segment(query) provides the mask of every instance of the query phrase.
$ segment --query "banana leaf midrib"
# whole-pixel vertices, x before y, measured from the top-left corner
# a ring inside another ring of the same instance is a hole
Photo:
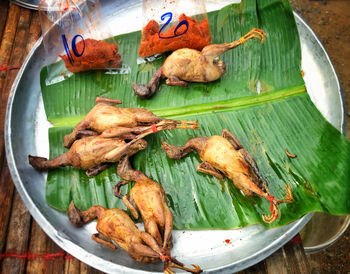
[[[293,96],[297,96],[305,93],[306,89],[305,85],[296,86],[288,88],[277,91],[267,93],[227,100],[210,103],[200,104],[182,107],[178,107],[163,109],[150,109],[155,115],[160,116],[166,118],[180,118],[189,117],[194,115],[199,116],[213,111],[217,112],[221,112],[244,108],[265,103],[283,99]],[[74,126],[85,117],[83,116],[70,116],[72,117],[56,118],[48,120],[56,127],[63,127]]]

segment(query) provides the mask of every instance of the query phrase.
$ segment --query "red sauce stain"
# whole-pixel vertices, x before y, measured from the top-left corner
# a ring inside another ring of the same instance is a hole
[[[227,244],[232,244],[231,240],[229,239],[227,239],[223,241]]]

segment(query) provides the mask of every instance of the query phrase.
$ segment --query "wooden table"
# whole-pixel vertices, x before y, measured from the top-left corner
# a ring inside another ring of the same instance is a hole
[[[1,106],[0,111],[1,130],[0,141],[1,152],[0,165],[1,170],[0,187],[0,267],[1,273],[21,273],[25,272],[34,273],[101,273],[91,267],[79,261],[58,247],[44,232],[30,215],[14,186],[7,165],[4,148],[4,122],[7,100],[13,82],[18,71],[16,67],[21,66],[26,56],[39,37],[41,32],[38,12],[22,8],[1,0],[0,7],[0,35],[1,39],[0,58],[0,66],[7,69],[0,71]],[[290,242],[271,256],[262,262],[242,272],[243,273],[310,273],[310,266],[306,257],[300,240],[296,239]]]

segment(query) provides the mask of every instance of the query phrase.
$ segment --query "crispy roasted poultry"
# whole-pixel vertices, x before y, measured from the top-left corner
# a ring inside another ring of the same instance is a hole
[[[124,139],[119,137],[115,138],[106,138],[99,136],[89,136],[76,141],[67,152],[53,159],[49,160],[43,157],[38,157],[29,155],[29,163],[36,169],[40,171],[55,169],[59,167],[70,166],[87,171],[86,173],[89,177],[97,174],[109,166],[108,163],[117,162],[125,155],[130,155],[130,156],[147,147],[147,143],[145,140],[141,139],[131,144],[126,142]]]
[[[277,219],[279,211],[276,205],[283,203],[289,203],[293,202],[293,197],[291,191],[290,186],[286,184],[285,195],[284,199],[280,200],[271,195],[265,181],[259,172],[256,162],[250,153],[246,151],[237,139],[232,133],[225,129],[222,132],[222,136],[202,137],[198,137],[188,140],[186,144],[182,147],[173,146],[165,142],[162,143],[162,148],[169,158],[178,160],[185,156],[193,150],[197,150],[202,161],[204,161],[198,165],[197,170],[201,172],[221,178],[227,177],[233,181],[234,185],[246,195],[250,196],[254,194],[269,200],[271,205],[271,214],[262,216],[264,222],[271,223]]]
[[[167,120],[163,120],[158,123],[150,126],[138,127],[134,129],[129,129],[121,134],[119,128],[114,128],[104,131],[101,135],[85,137],[75,141],[69,150],[69,151],[53,159],[49,160],[45,158],[33,156],[29,155],[29,163],[35,168],[40,171],[53,169],[65,166],[72,166],[79,169],[87,170],[86,174],[89,176],[94,176],[109,166],[110,163],[118,162],[122,157],[126,155],[130,156],[147,147],[147,142],[141,138],[158,131],[170,129],[183,128],[197,128],[191,121],[189,125],[184,121]],[[84,130],[77,132],[77,136],[84,135],[91,135],[91,132]]]
[[[138,210],[141,214],[146,232],[152,235],[163,248],[171,248],[171,234],[173,222],[172,214],[168,206],[164,190],[160,184],[152,180],[140,171],[133,170],[127,156],[126,156],[118,163],[117,174],[127,181],[120,181],[115,187],[115,195],[120,198],[122,198],[125,204],[136,220],[139,217]],[[120,187],[128,182],[128,181],[136,181],[135,185],[130,189],[130,195],[120,195]]]
[[[74,73],[82,71],[93,70],[98,69],[119,68],[122,62],[121,57],[118,53],[118,48],[115,43],[111,44],[106,42],[102,40],[88,39],[80,41],[76,44],[76,51],[82,56],[76,56],[75,52],[73,52],[73,49],[69,51],[69,55],[58,55],[63,60],[68,71]]]
[[[145,127],[163,121],[169,121],[169,123],[174,123],[187,125],[183,128],[191,128],[195,129],[198,128],[197,121],[177,121],[164,119],[155,115],[149,110],[141,108],[119,108],[114,105],[121,104],[121,101],[102,97],[97,97],[96,102],[97,103],[83,119],[83,120],[78,123],[72,132],[64,137],[64,146],[69,148],[78,137],[80,132],[84,131],[84,134],[88,134],[89,132],[93,135],[103,133],[102,136],[107,137],[113,136],[115,137],[127,134],[138,134],[143,131]]]
[[[187,86],[187,82],[210,82],[218,79],[226,73],[226,67],[223,61],[217,58],[225,52],[238,46],[253,38],[258,38],[262,43],[264,40],[266,35],[261,29],[252,29],[251,31],[239,39],[230,43],[216,44],[212,44],[205,47],[200,51],[193,49],[185,48],[176,50],[169,56],[167,58],[162,66],[154,74],[150,81],[147,85],[137,85],[136,83],[132,83],[133,88],[135,93],[142,98],[149,98],[156,92],[158,84],[161,78],[166,78],[166,84],[172,86]]]
[[[139,230],[127,213],[122,210],[117,208],[111,209],[106,209],[100,206],[93,206],[85,211],[81,211],[71,202],[68,211],[68,216],[71,223],[75,226],[79,227],[97,218],[97,224],[96,228],[98,233],[92,235],[93,240],[114,250],[117,248],[114,243],[118,244],[121,248],[129,254],[132,258],[138,262],[147,263],[156,263],[160,259],[165,262],[164,273],[174,273],[170,268],[171,267],[182,269],[194,273],[198,273],[202,272],[199,266],[193,265],[195,269],[190,269],[185,267],[168,253],[163,252],[162,247],[157,242],[149,233]]]

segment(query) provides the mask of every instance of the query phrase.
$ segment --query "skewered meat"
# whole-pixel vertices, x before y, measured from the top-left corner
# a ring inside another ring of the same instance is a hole
[[[172,214],[168,206],[164,190],[160,184],[152,180],[140,171],[133,170],[127,156],[126,156],[118,163],[117,174],[127,181],[120,181],[115,187],[115,195],[120,198],[122,198],[125,204],[132,214],[135,219],[138,219],[139,215],[137,209],[141,213],[142,219],[145,226],[145,230],[157,240],[158,244],[163,246],[163,248],[171,248],[171,241],[170,241],[173,222]],[[137,181],[130,191],[130,195],[120,195],[120,186],[127,183],[130,181]]]
[[[155,115],[147,109],[139,108],[120,108],[113,106],[116,104],[121,104],[121,101],[107,98],[97,97],[96,102],[97,103],[83,119],[83,120],[78,123],[71,133],[64,137],[64,146],[69,148],[79,136],[79,132],[83,131],[87,133],[91,131],[91,134],[104,132],[105,137],[112,135],[116,137],[129,133],[137,134],[138,132],[142,131],[144,127],[162,121],[171,121],[180,124],[186,124],[189,129],[191,124],[193,129],[198,128],[197,121],[189,121],[185,122],[183,121],[167,120]]]
[[[80,41],[76,44],[76,51],[82,55],[77,57],[73,51],[74,50],[69,50],[69,56],[65,55],[58,55],[63,60],[68,71],[74,73],[82,71],[93,70],[98,69],[119,68],[122,62],[121,57],[118,53],[118,48],[115,43],[111,44],[106,42],[102,40],[97,40],[88,38],[84,40]]]
[[[188,126],[184,120],[181,125],[178,125],[178,121],[170,120],[163,120],[158,123],[150,126],[139,127],[125,131],[121,134],[119,128],[113,128],[104,132],[98,136],[90,136],[78,140],[74,142],[69,151],[51,160],[42,157],[30,156],[29,154],[29,163],[35,168],[39,170],[47,170],[65,166],[73,166],[79,169],[87,170],[87,175],[92,177],[109,166],[109,163],[114,163],[119,161],[122,157],[126,155],[130,156],[147,147],[147,142],[141,138],[143,138],[157,131],[169,129],[184,128],[194,128],[198,127],[191,122]],[[78,131],[77,136],[82,134],[84,135],[86,131]]]
[[[179,268],[194,273],[198,273],[202,272],[199,266],[193,265],[195,269],[190,269],[185,267],[168,253],[163,253],[161,247],[151,235],[138,229],[127,213],[120,209],[115,208],[111,209],[106,209],[100,206],[93,206],[85,211],[81,211],[71,202],[68,211],[68,216],[71,223],[75,226],[79,227],[97,218],[97,224],[96,228],[98,233],[92,235],[92,239],[98,243],[102,244],[114,250],[117,248],[114,242],[120,246],[125,251],[135,260],[138,262],[149,263],[156,263],[160,259],[165,262],[164,273],[173,273],[169,267]]]
[[[185,48],[176,50],[169,56],[167,58],[161,68],[156,71],[150,81],[147,85],[137,85],[136,83],[132,83],[133,88],[135,93],[142,98],[149,98],[156,92],[159,81],[162,77],[166,78],[166,84],[172,86],[188,86],[187,82],[210,82],[218,79],[226,73],[226,67],[223,61],[218,58],[223,53],[240,45],[253,38],[258,38],[262,43],[264,40],[266,35],[261,29],[252,29],[249,33],[237,40],[230,43],[216,44],[209,45],[203,48],[201,52],[197,50]]]
[[[274,196],[271,196],[265,180],[261,175],[254,159],[250,153],[246,151],[237,139],[232,133],[225,129],[222,132],[222,136],[202,137],[191,138],[183,147],[177,147],[164,142],[162,144],[162,148],[169,158],[178,160],[185,156],[193,150],[197,150],[201,159],[203,162],[197,166],[197,170],[201,172],[221,178],[225,176],[232,180],[235,186],[241,190],[244,194],[250,196],[254,194],[269,200],[271,204],[271,215],[261,216],[265,222],[270,223],[277,219],[279,211],[276,205],[283,203],[289,203],[293,202],[293,197],[289,185],[286,185],[285,191],[286,195],[283,200],[276,199]]]

